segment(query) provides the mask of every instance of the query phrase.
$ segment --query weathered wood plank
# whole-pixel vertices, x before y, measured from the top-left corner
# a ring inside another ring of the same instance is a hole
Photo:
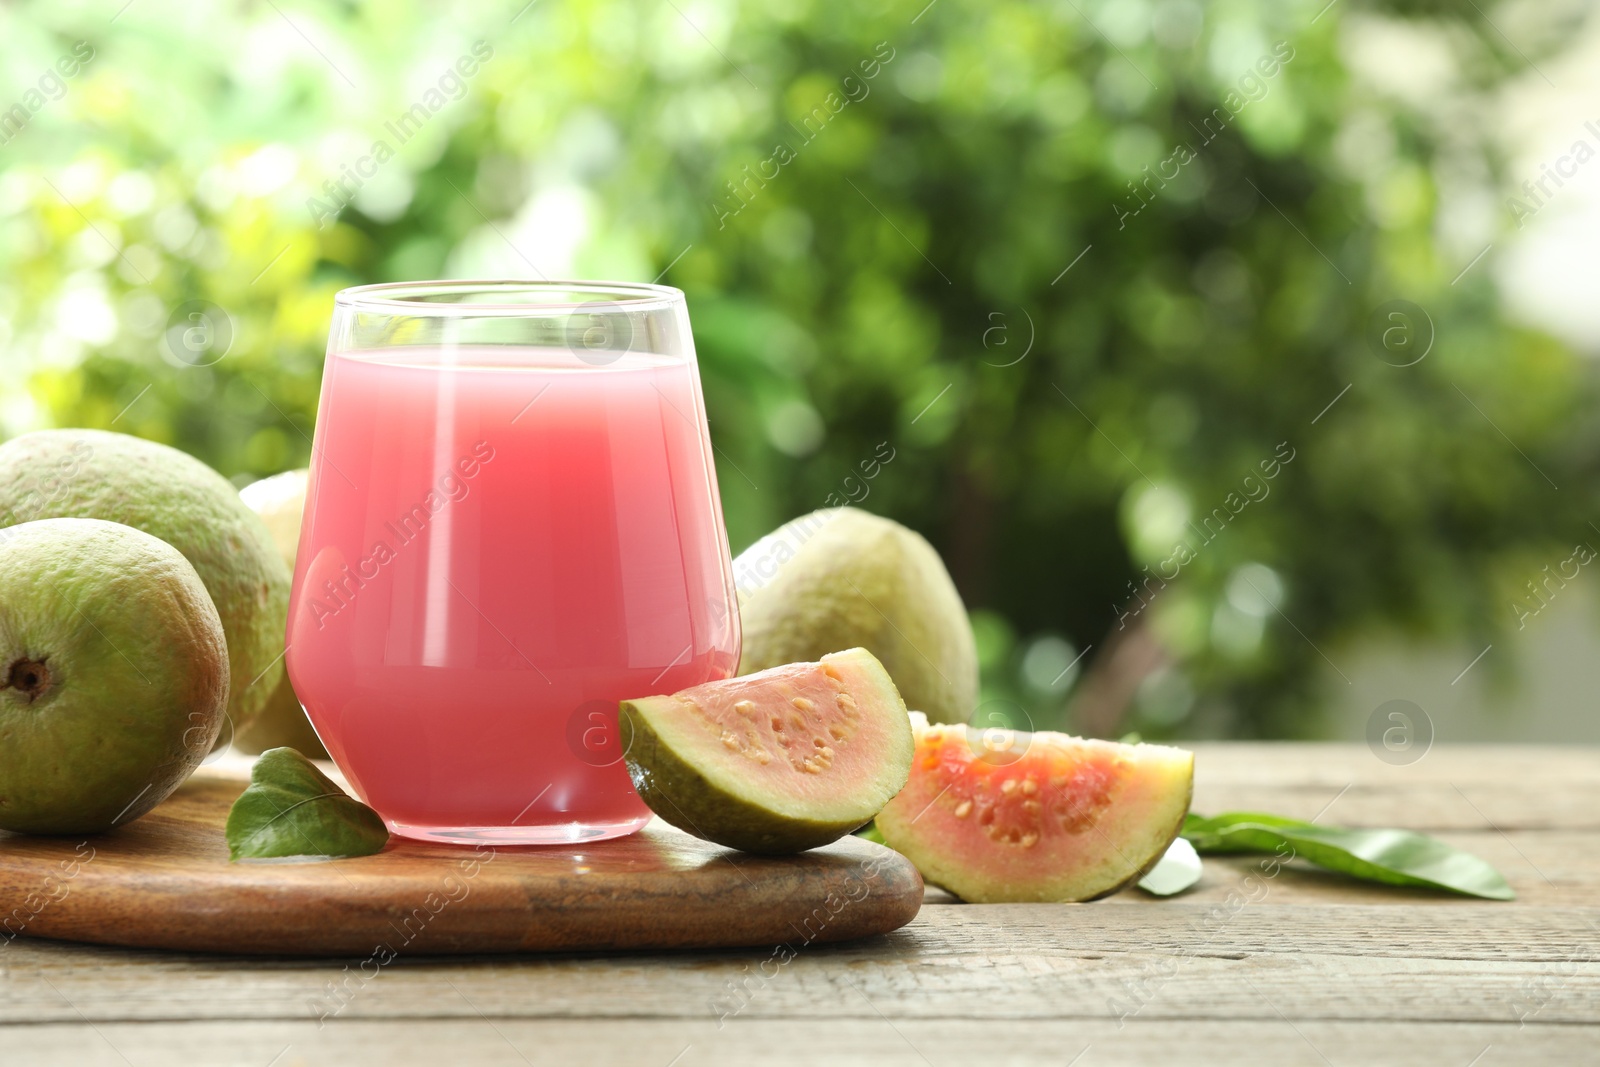
[[[1502,745],[1438,745],[1414,763],[1396,767],[1380,760],[1363,744],[1294,744],[1266,743],[1197,743],[1194,810],[1207,814],[1228,810],[1258,810],[1307,819],[1322,813],[1322,822],[1355,826],[1397,826],[1420,830],[1600,829],[1600,748]]]
[[[1204,741],[1186,742],[1173,742],[1196,751],[1205,774],[1220,781],[1243,781],[1293,785],[1310,778],[1340,783],[1353,777],[1447,784],[1519,782],[1553,785],[1578,784],[1591,779],[1600,762],[1600,746],[1438,743],[1411,764],[1391,765],[1380,760],[1363,742]]]
[[[1259,1019],[1270,1009],[1293,1019],[1346,1019],[1593,1022],[1600,999],[1600,909],[1525,909],[1493,903],[1458,907],[1206,905],[1170,902],[1162,907],[995,905],[932,908],[896,934],[846,947],[812,946],[788,960],[772,952],[485,958],[448,962],[403,958],[364,974],[360,960],[328,962],[192,957],[17,940],[0,956],[0,1021],[200,1019],[410,1018],[484,1013],[497,1018],[760,1017],[851,1017],[1012,1019],[1149,1017]]]
[[[1054,1063],[1102,1064],[1428,1062],[1454,1066],[1592,1060],[1600,1029],[1600,749],[1441,746],[1406,768],[1385,765],[1363,746],[1202,744],[1198,746],[1196,810],[1265,809],[1335,823],[1425,829],[1496,864],[1521,895],[1508,905],[1367,886],[1308,870],[1252,878],[1249,858],[1211,858],[1204,882],[1188,895],[1163,902],[1133,891],[1094,905],[929,906],[903,931],[850,946],[807,946],[789,961],[758,951],[398,960],[364,977],[360,961],[190,956],[30,941],[0,942],[0,1049],[5,1063],[324,1063],[559,1062],[643,1065],[869,1063],[876,1067]]]
[[[709,1022],[635,1020],[546,1022],[473,1019],[335,1023],[321,1030],[299,1023],[193,1023],[10,1027],[0,1032],[7,1063],[115,1067],[148,1063],[199,1063],[229,1067],[286,1067],[362,1063],[431,1067],[451,1063],[504,1067],[541,1063],[623,1067],[815,1067],[938,1067],[982,1063],[984,1067],[1164,1065],[1210,1061],[1235,1066],[1325,1067],[1330,1063],[1431,1063],[1455,1067],[1588,1062],[1600,1040],[1600,1026],[1536,1026],[1416,1023],[1297,1023],[1269,1019],[1223,1023],[1200,1020],[1137,1022],[1118,1030],[1114,1023],[1045,1021],[979,1023],[931,1019],[908,1025],[879,1018],[749,1022],[738,1019],[719,1031]]]

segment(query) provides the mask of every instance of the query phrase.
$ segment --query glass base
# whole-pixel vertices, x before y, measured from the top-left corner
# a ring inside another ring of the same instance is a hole
[[[647,815],[614,822],[573,822],[518,826],[420,826],[388,821],[387,825],[394,834],[411,839],[445,844],[466,846],[482,844],[509,846],[534,845],[566,845],[599,841],[626,836],[636,832],[651,820]]]

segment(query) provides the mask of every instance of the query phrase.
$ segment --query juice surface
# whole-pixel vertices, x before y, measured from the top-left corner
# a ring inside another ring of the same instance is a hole
[[[585,365],[567,351],[485,346],[449,349],[401,348],[329,355],[290,612],[288,668],[318,733],[356,790],[400,832],[420,836],[474,828],[549,827],[552,841],[630,830],[649,816],[627,779],[615,724],[618,699],[677,690],[735,672],[739,641],[727,547],[694,362],[630,353],[605,366]]]

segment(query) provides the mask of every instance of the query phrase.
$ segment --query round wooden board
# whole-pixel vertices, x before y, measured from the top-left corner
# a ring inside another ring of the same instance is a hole
[[[36,838],[0,833],[0,937],[26,936],[172,950],[281,955],[435,954],[778,946],[853,939],[894,931],[915,917],[923,897],[922,880],[910,862],[887,848],[852,837],[793,857],[764,857],[740,853],[692,837],[658,820],[631,837],[582,846],[469,848],[394,839],[378,855],[337,861],[229,863],[223,828],[229,807],[248,782],[247,763],[203,767],[169,799],[149,814],[108,834],[77,838]]]

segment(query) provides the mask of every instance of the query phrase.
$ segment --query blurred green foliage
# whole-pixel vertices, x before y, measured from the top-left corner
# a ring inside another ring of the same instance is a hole
[[[737,548],[789,517],[843,497],[921,529],[942,551],[975,613],[989,698],[1013,720],[1060,726],[1076,682],[1117,637],[1134,588],[1190,537],[1195,557],[1127,625],[1149,624],[1171,662],[1141,674],[1126,722],[1148,734],[1309,734],[1328,653],[1356,632],[1490,635],[1516,620],[1506,603],[1552,551],[1581,536],[1592,492],[1593,376],[1554,341],[1502,322],[1486,266],[1451,282],[1478,247],[1444,240],[1443,186],[1493,189],[1498,161],[1470,124],[1445,124],[1430,103],[1375,89],[1347,69],[1356,30],[1423,34],[1451,59],[1460,91],[1486,93],[1511,73],[1502,41],[1477,16],[1393,6],[1222,0],[1213,3],[780,0],[772,4],[552,0],[450,9],[405,2],[176,5],[140,0],[126,7],[24,0],[4,13],[8,107],[84,39],[95,54],[0,147],[0,436],[50,424],[109,427],[182,446],[241,481],[307,462],[332,293],[349,284],[405,278],[558,274],[666,281],[688,292],[731,538]],[[1368,342],[1375,308],[1400,297],[1424,308],[1436,337],[1426,359],[1405,368]],[[226,309],[232,344],[216,361],[178,359],[166,333],[173,310],[194,299]],[[1260,499],[1236,509],[1230,499],[1285,441],[1294,454]],[[422,101],[426,120],[404,144],[386,126]],[[1222,506],[1231,520],[1208,544],[1189,527]],[[481,40],[493,53],[468,74],[453,66]],[[865,480],[881,441],[896,458]],[[394,158],[368,160],[381,139]]]

